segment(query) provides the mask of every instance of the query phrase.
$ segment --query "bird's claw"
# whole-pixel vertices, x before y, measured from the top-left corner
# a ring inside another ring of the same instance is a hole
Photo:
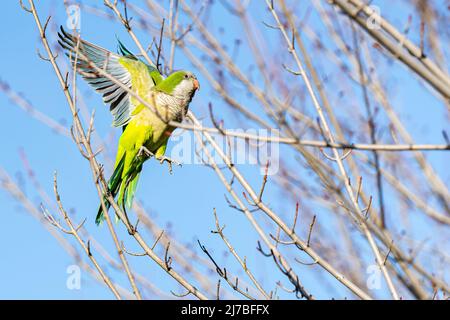
[[[179,165],[177,166],[182,166],[182,164],[177,161],[172,159],[165,156],[160,156],[162,157],[155,158],[160,161],[161,165],[162,164],[167,161],[169,169],[169,173],[172,174],[172,164]]]
[[[155,154],[153,153],[144,146],[141,146],[138,152],[137,156],[141,156],[144,155],[148,157],[154,157],[162,164],[167,161],[169,169],[169,173],[172,174],[172,164],[179,165],[177,166],[182,166],[182,164],[177,161],[165,156],[155,157]]]
[[[144,146],[139,147],[138,156],[141,156],[145,154],[148,157],[152,157],[155,155]]]

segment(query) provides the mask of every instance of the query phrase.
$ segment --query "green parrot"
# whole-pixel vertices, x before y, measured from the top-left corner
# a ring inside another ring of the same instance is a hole
[[[104,103],[109,105],[113,119],[112,126],[117,127],[122,127],[123,131],[119,140],[114,170],[108,182],[108,189],[112,196],[117,198],[117,204],[125,210],[131,207],[142,167],[144,162],[152,156],[161,161],[170,160],[164,156],[169,138],[176,127],[168,125],[169,121],[181,122],[187,114],[189,105],[195,93],[199,88],[199,82],[193,73],[186,71],[177,71],[164,78],[155,66],[144,63],[134,55],[118,40],[118,54],[114,53],[69,34],[61,27],[61,33],[58,32],[59,44],[66,50],[66,54],[76,66],[77,72],[98,92],[102,94]],[[153,110],[145,106],[115,82],[103,76],[93,68],[92,63],[114,77],[154,108]],[[100,224],[104,219],[104,213],[100,205],[96,219],[96,225]],[[76,57],[77,45],[79,52],[86,58]],[[108,210],[110,204],[105,197],[104,202]]]

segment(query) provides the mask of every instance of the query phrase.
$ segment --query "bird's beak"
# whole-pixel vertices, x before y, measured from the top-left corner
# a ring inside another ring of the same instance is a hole
[[[195,78],[193,82],[194,88],[194,89],[199,90],[200,90],[200,85],[198,80],[196,79]]]

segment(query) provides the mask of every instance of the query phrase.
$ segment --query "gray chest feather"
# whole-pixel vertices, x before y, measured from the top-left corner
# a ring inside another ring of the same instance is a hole
[[[189,104],[192,100],[192,96],[186,97],[174,96],[162,93],[158,97],[157,105],[158,104],[164,113],[168,114],[168,118],[173,121],[181,122],[185,117],[189,108]]]

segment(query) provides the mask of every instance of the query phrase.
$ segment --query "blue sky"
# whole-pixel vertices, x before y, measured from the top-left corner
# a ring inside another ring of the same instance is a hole
[[[253,261],[258,270],[271,270],[273,262],[262,257],[256,250],[256,235],[246,219],[228,206],[224,199],[225,189],[212,170],[198,165],[189,165],[174,168],[174,175],[168,175],[166,167],[153,162],[146,165],[138,191],[138,199],[143,202],[161,226],[166,226],[170,220],[170,228],[178,240],[194,244],[198,238],[218,257],[223,256],[224,245],[209,231],[214,228],[213,208],[217,209],[221,219],[227,226],[228,235],[249,261]],[[52,196],[53,173],[57,170],[61,197],[67,209],[74,210],[79,221],[88,216],[86,225],[88,230],[109,249],[113,248],[106,227],[98,228],[93,223],[98,201],[87,162],[81,157],[74,143],[68,137],[58,134],[31,117],[0,92],[0,108],[3,118],[0,134],[1,155],[0,164],[15,180],[20,182],[25,194],[39,207],[40,200],[24,169],[21,150],[25,153],[37,179],[48,194]],[[82,290],[68,290],[66,286],[67,268],[73,261],[46,230],[4,191],[0,191],[2,222],[0,226],[0,243],[2,254],[0,269],[0,298],[55,299],[110,299],[113,295],[103,286],[98,284],[87,275],[82,274]],[[34,107],[67,127],[70,122],[69,109],[50,65],[37,57],[36,48],[43,52],[33,18],[21,9],[17,1],[5,1],[0,12],[0,78],[25,97]],[[443,142],[440,133],[449,124],[440,101],[421,87],[417,80],[406,77],[405,67],[396,65],[392,69],[384,71],[398,74],[393,84],[398,92],[393,103],[408,120],[408,125],[418,143]],[[96,17],[82,10],[82,35],[90,41],[112,50],[116,48],[115,35],[136,50],[121,24]],[[110,115],[98,96],[92,94],[86,85],[80,84],[81,90],[85,95],[89,110],[96,109],[96,126],[98,134],[109,143],[107,153],[113,154],[119,132],[109,127]],[[132,266],[167,292],[178,288],[174,281],[146,258],[128,257]],[[191,106],[199,117],[208,117],[207,103],[212,100],[220,117],[227,118],[229,109],[219,109],[222,104],[201,77],[202,89]],[[48,31],[54,37],[55,24],[64,23],[66,15],[61,1],[48,0],[36,5],[43,21],[47,14],[54,16]],[[344,296],[349,294],[339,286],[333,285],[334,290],[316,285],[313,277],[306,276],[303,281],[317,297]],[[216,31],[225,24],[228,28],[223,36],[224,42],[230,42],[239,30],[221,15],[222,6],[218,4],[213,21]],[[293,213],[295,204],[284,202],[277,187],[268,185],[267,196],[272,199],[271,206]],[[434,168],[448,178],[446,167],[449,158],[441,153],[428,155]],[[192,69],[191,63],[177,51],[176,69]],[[259,181],[260,175],[257,167],[244,166],[243,171],[253,181]],[[268,274],[264,280],[270,291],[280,275]],[[220,259],[232,270],[237,270],[232,257]],[[401,26],[404,15],[392,15],[393,23]],[[126,286],[125,278],[112,271],[113,276]],[[243,52],[237,63],[248,61],[249,55]],[[256,20],[269,19],[266,13],[260,11]],[[246,102],[247,96],[243,92],[237,99]],[[128,241],[131,250],[139,250],[132,242]],[[127,234],[120,228],[120,237],[127,238]],[[383,7],[387,1],[373,1]],[[298,266],[299,270],[308,275],[308,271]]]

